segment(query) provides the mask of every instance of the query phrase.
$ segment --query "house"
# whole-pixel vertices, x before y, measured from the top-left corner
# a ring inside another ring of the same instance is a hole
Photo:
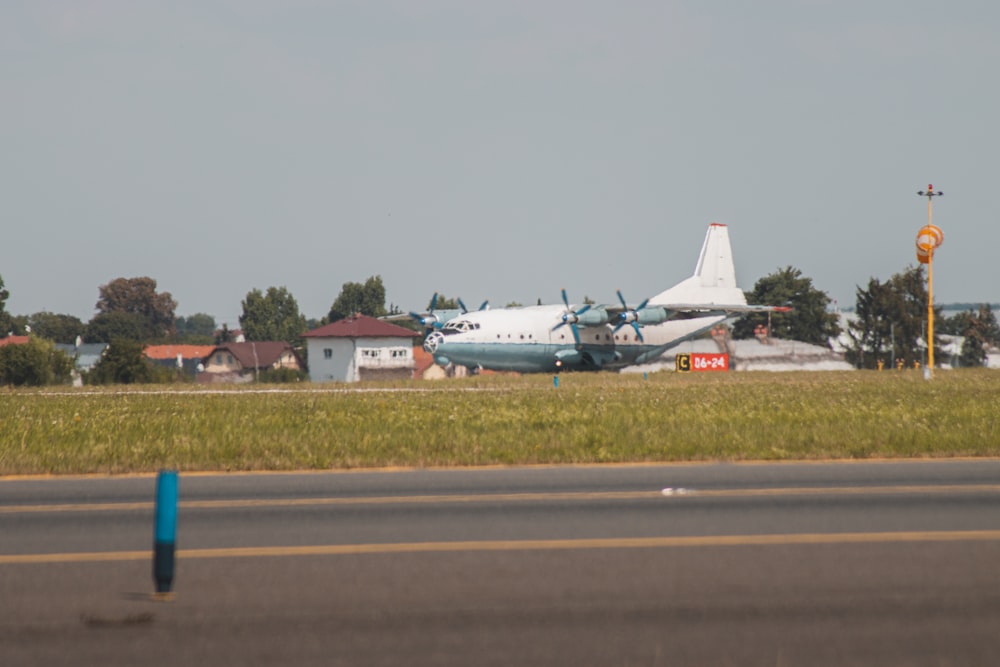
[[[144,348],[144,356],[156,365],[182,370],[189,375],[194,376],[199,372],[199,367],[202,363],[204,358],[211,354],[215,347],[211,345],[187,345],[178,344],[174,345],[149,345]]]
[[[101,359],[104,353],[110,346],[106,343],[93,343],[89,344],[83,343],[81,337],[77,336],[75,344],[54,343],[55,349],[64,353],[73,360],[74,365],[71,375],[71,382],[73,386],[78,387],[83,386],[82,374],[92,370]]]
[[[414,362],[413,379],[442,379],[446,377],[444,369],[434,363],[433,356],[420,347],[414,346],[412,351],[414,358]]]
[[[55,343],[55,349],[63,352],[75,360],[75,369],[80,372],[91,370],[100,360],[105,351],[110,346],[106,343],[92,343],[88,344],[80,342],[75,344],[69,344]]]
[[[470,370],[463,366],[457,366],[450,364],[445,368],[436,363],[432,355],[419,346],[415,346],[413,350],[415,366],[413,375],[414,379],[432,380],[467,377]],[[483,374],[494,374],[495,371],[479,370]]]
[[[414,368],[413,341],[419,334],[411,330],[368,316],[358,314],[310,331],[303,334],[308,355],[310,380],[314,382],[353,382],[371,380],[407,379],[411,377]]]
[[[27,344],[30,340],[30,336],[19,336],[11,335],[0,339],[0,347],[8,345],[12,345]]]
[[[285,368],[301,371],[303,364],[298,355],[289,343],[282,341],[262,341],[256,342],[226,343],[218,346],[210,347],[210,352],[202,359],[203,371],[198,378],[199,382],[249,382],[253,380],[255,372]]]

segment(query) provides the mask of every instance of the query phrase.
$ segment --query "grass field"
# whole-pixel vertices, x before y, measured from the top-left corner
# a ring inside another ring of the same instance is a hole
[[[1000,372],[986,370],[938,371],[929,382],[917,371],[660,374],[649,375],[565,374],[555,389],[551,376],[483,377],[449,381],[356,386],[287,385],[195,393],[193,389],[146,387],[111,390],[0,390],[0,475],[145,472],[167,467],[188,471],[340,469],[394,466],[437,466],[718,460],[776,460],[980,456],[1000,456]]]

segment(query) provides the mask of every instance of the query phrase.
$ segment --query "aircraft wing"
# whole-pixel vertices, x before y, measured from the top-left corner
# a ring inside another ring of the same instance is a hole
[[[688,319],[698,317],[729,316],[746,313],[777,312],[785,312],[793,310],[787,306],[749,305],[745,303],[724,304],[720,303],[666,303],[650,304],[644,302],[635,308],[611,306],[601,307],[607,314],[607,321],[617,328],[629,323],[634,327],[645,325],[654,325],[674,319]]]
[[[702,313],[745,313],[768,312],[788,312],[793,309],[789,306],[774,306],[739,304],[695,304],[655,304],[655,306],[670,311],[681,313],[697,312]]]

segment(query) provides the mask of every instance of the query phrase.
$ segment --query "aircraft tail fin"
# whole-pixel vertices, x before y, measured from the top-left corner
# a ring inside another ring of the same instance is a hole
[[[697,304],[746,305],[744,292],[737,286],[732,251],[727,226],[719,223],[710,223],[695,270],[694,275],[650,299],[650,304]]]

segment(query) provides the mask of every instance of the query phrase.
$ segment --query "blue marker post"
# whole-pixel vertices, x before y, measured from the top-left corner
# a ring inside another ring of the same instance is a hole
[[[559,386],[559,376],[554,374],[553,379],[553,384],[554,388],[558,388]]]
[[[178,475],[177,471],[161,470],[158,475],[157,484],[154,537],[154,554],[153,573],[157,594],[170,593],[174,576],[177,514],[178,500]]]

